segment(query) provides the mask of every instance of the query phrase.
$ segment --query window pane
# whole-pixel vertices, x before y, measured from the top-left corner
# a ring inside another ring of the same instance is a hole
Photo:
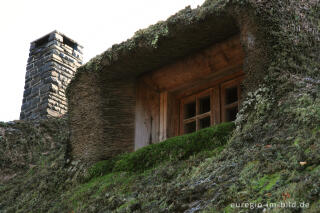
[[[225,93],[226,97],[225,98],[225,102],[226,104],[230,104],[235,102],[238,101],[238,96],[237,87],[234,87],[230,88],[226,88]]]
[[[211,123],[211,121],[210,117],[206,117],[204,118],[203,118],[199,120],[199,123],[200,127],[199,125],[200,129],[201,129],[205,128],[210,127]]]
[[[196,114],[196,103],[194,102],[190,102],[192,103],[185,104],[184,107],[184,119],[190,118],[195,116]]]
[[[206,96],[208,97],[203,97],[199,99],[199,114],[202,114],[210,111],[210,96]]]
[[[195,121],[188,123],[184,125],[184,133],[187,133],[185,134],[190,133],[197,131],[196,130],[196,121]]]
[[[232,121],[234,121],[236,118],[236,116],[238,112],[238,108],[237,106],[235,107],[231,107],[233,108],[226,109],[226,120],[227,122]]]

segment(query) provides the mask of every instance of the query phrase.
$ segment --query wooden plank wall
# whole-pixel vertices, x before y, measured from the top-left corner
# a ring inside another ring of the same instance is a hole
[[[168,138],[178,135],[179,131],[179,102],[173,94],[169,92],[161,92],[160,95],[160,132],[159,141],[162,141],[167,139]]]
[[[154,90],[146,84],[141,79],[137,85],[136,107],[135,124],[135,150],[147,145],[154,143],[159,142],[160,120],[160,93]]]

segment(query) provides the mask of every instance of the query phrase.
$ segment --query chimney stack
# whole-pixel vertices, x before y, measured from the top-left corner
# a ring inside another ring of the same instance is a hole
[[[59,117],[63,115],[67,112],[67,102],[65,92],[67,86],[73,77],[78,68],[82,63],[82,51],[83,47],[73,40],[56,31],[54,31],[31,43],[29,56],[26,71],[23,99],[20,116],[20,120],[29,120],[46,118],[51,117]]]

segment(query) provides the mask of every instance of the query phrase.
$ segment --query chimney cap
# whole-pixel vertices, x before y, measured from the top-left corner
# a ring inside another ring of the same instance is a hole
[[[50,36],[51,34],[55,34],[55,33],[65,38],[66,38],[76,44],[78,48],[83,49],[83,46],[81,45],[77,42],[64,34],[56,30],[55,30],[51,32],[31,42],[31,46],[34,45],[35,45],[35,43],[46,37]]]

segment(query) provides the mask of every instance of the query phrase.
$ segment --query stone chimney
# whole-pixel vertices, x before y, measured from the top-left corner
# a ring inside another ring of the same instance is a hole
[[[67,102],[65,92],[67,86],[73,77],[77,69],[82,63],[82,51],[83,47],[76,42],[57,31],[54,31],[31,43],[29,56],[26,71],[23,99],[20,116],[20,120],[28,120],[45,118],[50,117],[59,117],[63,115],[67,112]]]

